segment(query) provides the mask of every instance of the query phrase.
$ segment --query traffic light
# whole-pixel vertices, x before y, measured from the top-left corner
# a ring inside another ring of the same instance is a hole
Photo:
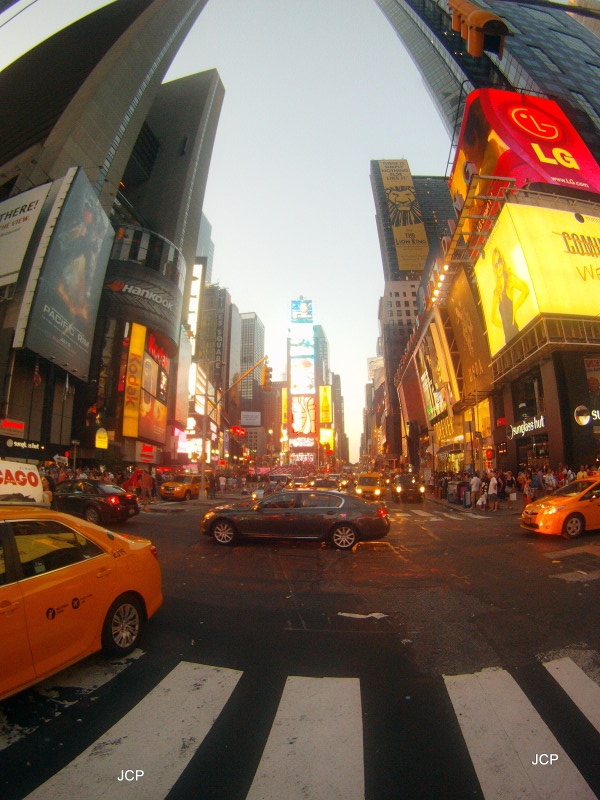
[[[262,375],[261,386],[264,391],[271,391],[272,387],[272,368],[265,363],[262,368]]]

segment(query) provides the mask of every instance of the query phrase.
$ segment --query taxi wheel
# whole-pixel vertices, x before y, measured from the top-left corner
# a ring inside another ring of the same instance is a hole
[[[84,511],[84,516],[83,514],[85,520],[94,524],[101,524],[102,520],[101,515],[98,509],[94,506],[88,506]]]
[[[187,501],[191,500],[191,493],[188,489],[188,491],[186,491],[184,497],[184,501]]]
[[[344,524],[340,524],[335,526],[331,533],[331,541],[337,549],[344,550],[352,549],[356,544],[358,540],[356,532],[351,526]]]
[[[137,645],[141,636],[145,620],[142,605],[138,598],[130,594],[126,594],[116,599],[111,606],[106,616],[102,633],[102,644],[105,651],[111,655],[124,656],[131,652]]]
[[[570,539],[575,538],[583,534],[585,527],[584,518],[578,514],[572,514],[566,518],[563,524],[562,533],[563,538]]]
[[[234,542],[236,535],[235,530],[232,524],[225,520],[219,520],[214,525],[212,529],[212,536],[216,542],[222,545],[229,545]]]

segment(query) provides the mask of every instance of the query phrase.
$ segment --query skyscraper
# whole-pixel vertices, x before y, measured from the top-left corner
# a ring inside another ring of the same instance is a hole
[[[264,325],[256,313],[252,312],[241,313],[241,353],[240,364],[242,373],[249,369],[265,355],[264,349],[265,333]],[[260,383],[261,367],[259,366],[241,382],[241,410],[246,411],[262,411],[262,405]]]
[[[27,438],[36,446],[57,451],[74,437],[81,441],[80,457],[94,457],[96,427],[105,428],[116,458],[138,462],[142,444],[149,444],[156,464],[171,444],[173,427],[185,426],[188,411],[186,391],[189,359],[182,361],[180,342],[187,311],[206,180],[224,89],[215,70],[162,84],[166,72],[207,0],[120,0],[84,17],[38,45],[0,73],[0,103],[4,111],[0,135],[0,202],[15,204],[22,193],[35,191],[41,217],[18,264],[13,267],[14,287],[3,280],[4,303],[0,320],[0,384],[8,388],[2,398],[4,414],[27,420]],[[124,403],[123,376],[139,386],[134,360],[144,360],[144,384]],[[57,288],[40,314],[32,301],[42,286]],[[31,396],[22,391],[35,364],[42,381]],[[67,341],[57,332],[56,319],[71,321],[75,334]],[[83,246],[103,230],[102,248]],[[65,243],[78,237],[80,246],[65,253]],[[58,403],[63,411],[58,417],[51,410]]]
[[[370,174],[375,206],[384,277],[384,295],[381,300],[379,312],[380,337],[385,369],[385,379],[381,392],[386,413],[379,416],[383,422],[383,448],[388,458],[398,458],[400,451],[400,409],[394,382],[396,369],[414,326],[419,309],[418,298],[419,288],[435,259],[440,253],[440,241],[450,232],[449,221],[455,215],[447,182],[443,177],[427,176],[412,176],[406,159],[371,161]]]
[[[600,52],[597,36],[579,22],[577,5],[573,5],[567,13],[549,3],[543,6],[494,0],[471,2],[436,0],[375,0],[400,38],[422,75],[428,90],[450,135],[457,136],[465,99],[473,89],[491,87],[517,89],[529,94],[540,94],[557,100],[598,161],[600,157]],[[483,35],[481,56],[470,55],[468,41],[461,36],[461,29],[466,30],[465,10],[489,10],[489,25],[494,34]]]

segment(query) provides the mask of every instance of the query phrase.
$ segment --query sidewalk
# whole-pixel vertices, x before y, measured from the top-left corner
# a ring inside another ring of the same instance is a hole
[[[520,495],[517,495],[517,500],[513,505],[512,509],[508,509],[506,501],[500,501],[499,510],[496,512],[477,507],[472,510],[470,506],[466,507],[461,503],[450,503],[445,499],[436,497],[429,493],[426,498],[447,509],[465,513],[474,513],[482,515],[488,515],[507,516],[516,515],[520,516],[522,509],[522,501]]]

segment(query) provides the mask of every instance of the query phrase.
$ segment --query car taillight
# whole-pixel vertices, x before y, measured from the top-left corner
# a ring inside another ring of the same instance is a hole
[[[112,495],[108,497],[108,502],[113,505],[119,505],[120,501],[119,497],[115,495]]]
[[[158,559],[158,555],[156,546],[155,545],[151,545],[150,547],[150,551],[154,557]]]
[[[388,514],[387,508],[382,506],[377,509],[377,515],[383,518],[387,516]]]

